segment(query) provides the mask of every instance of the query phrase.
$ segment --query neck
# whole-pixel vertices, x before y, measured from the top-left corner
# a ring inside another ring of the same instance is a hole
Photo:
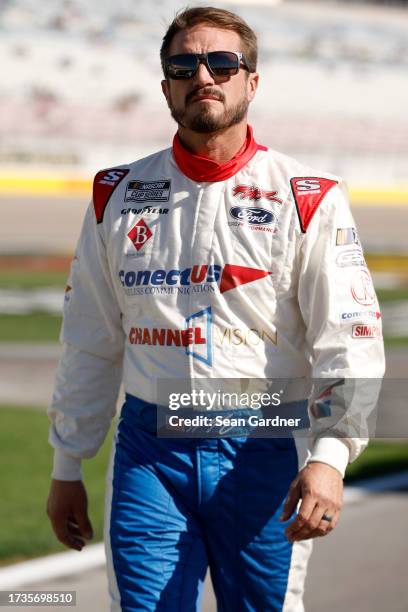
[[[195,132],[185,127],[179,126],[178,133],[181,142],[186,149],[192,153],[212,160],[221,164],[230,161],[244,145],[247,134],[247,123],[245,121],[238,124],[216,132],[204,134]]]

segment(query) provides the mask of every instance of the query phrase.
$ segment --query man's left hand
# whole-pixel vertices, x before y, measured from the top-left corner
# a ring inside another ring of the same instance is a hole
[[[288,493],[280,520],[288,520],[295,510],[300,499],[302,500],[296,518],[286,527],[285,534],[290,542],[325,536],[333,530],[337,523],[342,505],[343,489],[343,479],[339,471],[327,464],[319,462],[311,462],[302,469],[292,483]],[[325,521],[325,517],[332,519]]]

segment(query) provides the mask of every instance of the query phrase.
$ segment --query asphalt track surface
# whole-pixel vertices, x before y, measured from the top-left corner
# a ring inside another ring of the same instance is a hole
[[[406,612],[408,608],[408,588],[406,580],[406,570],[408,559],[408,549],[406,541],[406,530],[408,511],[408,491],[372,494],[357,503],[346,505],[343,509],[341,519],[335,531],[328,537],[315,540],[313,553],[306,582],[305,603],[306,612],[383,612]],[[98,568],[80,575],[73,575],[68,578],[50,582],[45,580],[32,586],[34,590],[75,590],[77,594],[76,612],[88,612],[92,610],[108,612],[109,608],[107,585],[104,568]],[[215,612],[216,606],[209,578],[207,574],[201,612]],[[37,612],[49,612],[50,608],[36,607]]]
[[[0,198],[0,209],[2,213],[2,220],[0,228],[0,254],[15,253],[53,253],[71,254],[74,250],[87,204],[86,199],[79,197],[28,197],[7,196],[3,194]],[[352,209],[364,248],[370,252],[406,252],[408,248],[407,234],[408,218],[408,206],[391,206],[384,202],[384,206],[353,206]]]

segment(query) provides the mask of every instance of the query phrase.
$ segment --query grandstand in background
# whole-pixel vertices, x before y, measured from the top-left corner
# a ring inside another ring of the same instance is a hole
[[[58,0],[40,5],[34,0],[10,0],[0,4],[0,51],[6,75],[0,83],[0,173],[15,168],[53,168],[87,174],[99,167],[130,160],[169,144],[175,129],[160,91],[161,77],[158,50],[165,27],[180,6],[179,0],[160,0],[152,6],[149,0],[139,0],[137,12],[133,0],[101,1]],[[263,4],[243,0],[216,5],[236,10],[259,32],[261,85],[250,119],[265,144],[295,156],[313,158],[335,172],[379,178],[387,182],[401,182],[405,179],[408,156],[408,126],[406,119],[408,92],[406,77],[408,66],[408,27],[407,2],[398,1],[378,2],[302,2],[291,0]],[[350,172],[344,165],[349,160]]]

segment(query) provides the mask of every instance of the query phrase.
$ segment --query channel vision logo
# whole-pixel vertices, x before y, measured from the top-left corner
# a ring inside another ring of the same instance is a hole
[[[128,336],[129,343],[132,345],[146,345],[154,347],[172,347],[184,349],[186,354],[208,365],[212,366],[212,317],[211,306],[189,316],[185,320],[185,325],[184,329],[163,328],[155,327],[151,328],[145,327],[131,327]]]
[[[213,362],[213,349],[214,343],[221,348],[226,345],[255,347],[260,344],[267,343],[271,346],[277,347],[277,330],[268,332],[252,328],[241,329],[237,328],[219,328],[213,325],[211,305],[185,318],[184,328],[179,329],[155,327],[151,328],[131,327],[128,338],[131,345],[165,346],[183,349],[185,354],[210,366]]]

